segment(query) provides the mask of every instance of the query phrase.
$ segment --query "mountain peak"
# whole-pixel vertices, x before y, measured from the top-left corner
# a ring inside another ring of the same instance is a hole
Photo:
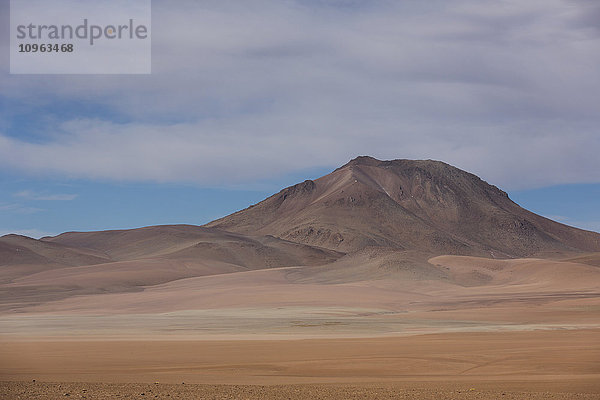
[[[397,166],[410,167],[408,166],[429,168],[434,166],[456,168],[446,163],[441,161],[429,159],[421,160],[404,159],[382,160],[369,156],[364,155],[356,157],[338,169],[350,166],[364,165],[369,166],[382,167]]]
[[[440,194],[450,187],[466,193],[460,194],[470,198],[475,194],[486,198],[491,197],[508,198],[507,194],[495,186],[489,184],[477,176],[444,162],[430,159],[422,160],[397,159],[393,160],[381,160],[368,156],[359,156],[336,170],[333,174],[346,170],[351,171],[352,177],[359,182],[383,191],[395,200],[399,200],[389,194],[403,188],[412,187],[416,190],[410,195],[419,197],[425,194],[427,188],[432,189],[439,195],[432,200],[441,201]],[[451,193],[452,197],[457,193]]]
[[[382,162],[382,161],[373,157],[369,156],[363,156],[358,156],[351,160],[343,166],[339,168],[343,168],[347,166],[358,165],[376,165]]]
[[[528,256],[551,252],[600,251],[600,235],[565,226],[532,213],[512,202],[506,193],[472,174],[440,161],[428,160],[399,160],[384,161],[361,155],[329,174],[313,181],[308,181],[292,186],[249,208],[213,222],[207,226],[245,234],[270,235],[294,242],[346,252],[353,252],[372,246],[421,251],[439,254],[456,254],[501,257]]]

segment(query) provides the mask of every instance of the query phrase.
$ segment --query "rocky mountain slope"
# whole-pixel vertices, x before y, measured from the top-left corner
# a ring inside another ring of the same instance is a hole
[[[600,234],[577,229],[550,220],[525,210],[511,200],[505,192],[485,182],[476,176],[439,161],[423,160],[404,160],[382,161],[369,157],[358,157],[335,171],[314,181],[308,180],[288,188],[251,207],[213,222],[205,226],[245,234],[270,235],[294,242],[346,252],[354,252],[370,246],[386,247],[401,250],[417,250],[435,254],[475,255],[502,258],[600,251]]]

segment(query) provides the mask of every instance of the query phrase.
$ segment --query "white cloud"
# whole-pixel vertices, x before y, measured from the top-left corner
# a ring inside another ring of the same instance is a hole
[[[70,201],[75,199],[79,195],[75,194],[46,194],[38,193],[34,191],[30,190],[24,190],[13,194],[16,197],[20,197],[28,200],[45,201]]]
[[[184,181],[225,185],[266,178],[312,166],[337,166],[358,154],[368,154],[382,158],[438,158],[481,175],[484,179],[508,189],[578,182],[600,182],[600,148],[600,69],[600,32],[597,21],[585,17],[600,9],[589,2],[553,0],[509,0],[486,4],[473,0],[417,2],[342,2],[258,0],[207,1],[153,2],[153,75],[148,77],[30,77],[0,76],[4,96],[44,108],[47,101],[80,102],[107,110],[95,119],[65,119],[49,126],[44,141],[0,133],[0,165],[34,173],[117,180]]]
[[[39,208],[33,207],[25,206],[21,204],[11,203],[5,204],[7,203],[0,203],[0,212],[9,212],[19,214],[32,214],[43,211],[45,210]]]

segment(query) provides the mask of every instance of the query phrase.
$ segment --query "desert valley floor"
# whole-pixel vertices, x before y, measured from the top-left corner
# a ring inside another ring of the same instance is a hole
[[[472,257],[444,256],[431,259],[430,263],[464,280],[464,286],[433,280],[398,277],[346,282],[332,270],[308,273],[293,267],[241,272],[184,279],[148,287],[138,292],[81,295],[45,302],[28,296],[29,305],[0,315],[0,373],[2,398],[18,398],[19,393],[49,398],[70,393],[75,398],[108,398],[116,393],[182,398],[339,398],[420,398],[547,398],[548,393],[566,398],[600,398],[600,315],[599,267],[576,262],[532,259],[514,260],[489,260]],[[71,270],[20,280],[10,285],[41,284],[33,279],[81,281],[90,275],[96,283],[102,276]],[[232,393],[232,387],[210,385],[247,385]],[[81,382],[68,384],[48,384],[42,382]],[[597,262],[597,255],[584,260]],[[118,385],[132,381],[139,385]]]

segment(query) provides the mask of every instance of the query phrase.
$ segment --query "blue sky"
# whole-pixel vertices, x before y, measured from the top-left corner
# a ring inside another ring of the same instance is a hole
[[[600,230],[600,4],[584,0],[506,0],[485,4],[477,0],[411,1],[357,1],[255,0],[152,1],[153,75],[10,75],[8,55],[8,0],[0,0],[0,233],[19,232],[37,236],[71,230],[123,228],[166,223],[204,223],[258,201],[289,184],[323,175],[360,154],[384,159],[405,158],[442,160],[474,173],[509,192],[514,201],[533,211],[585,229]]]

